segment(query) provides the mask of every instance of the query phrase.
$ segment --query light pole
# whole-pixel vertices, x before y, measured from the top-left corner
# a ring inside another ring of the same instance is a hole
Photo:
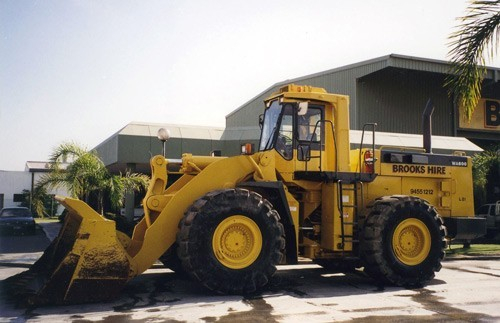
[[[162,154],[165,158],[165,148],[166,142],[170,137],[170,132],[169,130],[164,128],[160,128],[157,133],[157,137],[162,143]]]

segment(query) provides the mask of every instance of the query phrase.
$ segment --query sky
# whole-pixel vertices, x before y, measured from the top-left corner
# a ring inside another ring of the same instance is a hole
[[[26,161],[46,161],[54,148],[64,142],[73,142],[92,149],[131,122],[166,123],[223,127],[227,115],[275,83],[393,53],[447,61],[448,37],[458,23],[456,18],[465,14],[467,0],[379,0],[349,1],[327,0],[304,1],[176,0],[135,0],[0,0],[0,170],[24,170]],[[499,67],[500,60],[496,59],[486,65]]]

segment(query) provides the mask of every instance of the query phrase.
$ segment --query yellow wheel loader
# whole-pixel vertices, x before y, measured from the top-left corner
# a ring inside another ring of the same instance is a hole
[[[265,100],[265,112],[259,122],[262,130],[258,152],[252,154],[248,148],[242,155],[226,158],[183,155],[180,178],[167,187],[167,168],[169,161],[161,155],[151,159],[152,179],[143,202],[144,217],[136,226],[131,238],[115,230],[115,223],[104,218],[81,201],[69,198],[58,198],[69,212],[59,235],[37,263],[27,271],[11,279],[12,292],[30,304],[64,304],[101,301],[113,298],[127,282],[148,269],[160,258],[171,269],[182,272],[216,293],[244,294],[254,292],[266,286],[279,264],[297,264],[299,257],[308,258],[331,271],[342,272],[362,268],[380,284],[414,287],[425,285],[440,270],[447,238],[472,239],[485,233],[485,221],[474,217],[472,189],[471,159],[458,152],[451,155],[432,154],[429,140],[426,149],[402,147],[375,147],[375,123],[364,126],[361,148],[351,149],[349,135],[349,100],[347,96],[331,94],[320,88],[289,84]]]

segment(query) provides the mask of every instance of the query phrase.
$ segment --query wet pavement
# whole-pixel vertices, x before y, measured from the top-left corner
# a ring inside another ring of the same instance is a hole
[[[157,266],[131,281],[115,301],[106,303],[65,306],[39,307],[30,309],[16,308],[2,297],[0,307],[0,321],[30,322],[199,322],[322,322],[343,321],[366,322],[434,321],[447,322],[495,322],[500,320],[500,260],[456,260],[443,262],[443,268],[426,288],[410,290],[396,287],[377,287],[372,280],[361,273],[345,274],[332,274],[318,266],[307,262],[297,266],[281,266],[264,292],[243,297],[239,296],[214,295],[193,282],[186,280],[167,269]],[[41,252],[11,253],[7,256],[2,252],[0,259],[0,281],[25,269],[24,263],[39,256]],[[23,259],[19,266],[13,261],[17,256]]]

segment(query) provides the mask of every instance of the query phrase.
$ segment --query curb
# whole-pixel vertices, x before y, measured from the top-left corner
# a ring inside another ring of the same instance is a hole
[[[0,262],[0,267],[4,267],[21,268],[29,268],[34,264],[30,263],[20,263],[4,262]]]
[[[464,255],[456,256],[452,256],[446,255],[443,261],[450,261],[469,260],[500,260],[500,255],[485,256],[477,255],[466,256]]]

